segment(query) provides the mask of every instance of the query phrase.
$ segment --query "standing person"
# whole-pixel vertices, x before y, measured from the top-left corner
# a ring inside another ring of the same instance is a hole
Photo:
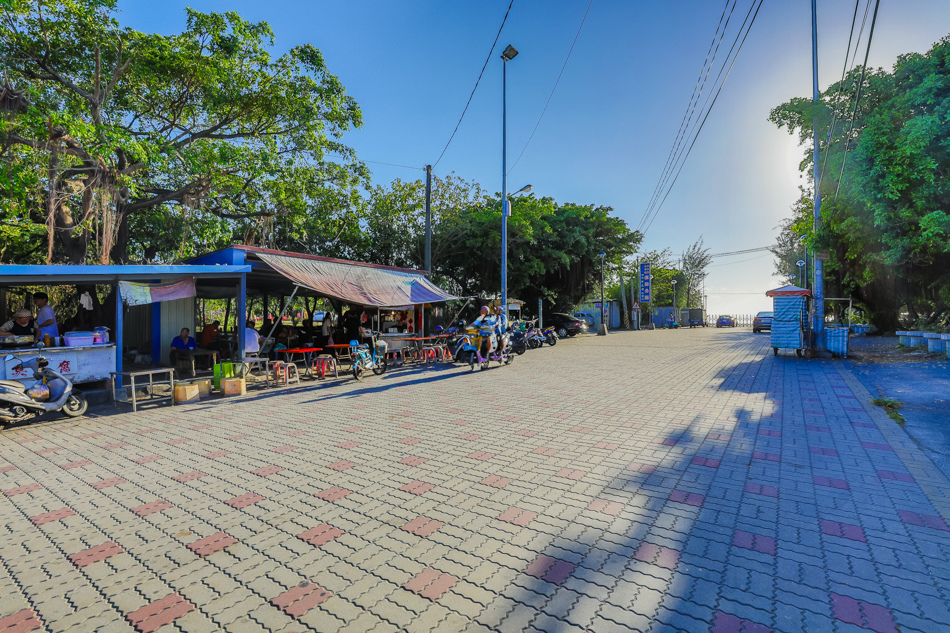
[[[218,347],[217,343],[218,341],[220,321],[216,320],[210,324],[205,326],[200,335],[200,341],[201,347],[208,349],[217,349]]]
[[[37,332],[37,325],[30,310],[24,308],[16,311],[11,320],[0,326],[0,336],[34,336]]]
[[[324,313],[321,329],[321,346],[328,345],[332,331],[332,313],[328,311]]]
[[[48,334],[53,339],[59,336],[58,328],[54,311],[52,307],[48,305],[48,295],[43,292],[34,293],[34,302],[38,309],[38,313],[36,318],[37,324],[40,330],[38,337],[42,337]]]

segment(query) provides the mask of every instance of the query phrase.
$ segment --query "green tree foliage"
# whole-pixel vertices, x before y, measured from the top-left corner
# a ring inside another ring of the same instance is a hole
[[[276,58],[272,56],[273,34],[268,24],[247,22],[235,13],[205,14],[189,9],[186,30],[171,36],[141,33],[121,26],[115,18],[116,0],[14,0],[0,18],[0,65],[11,86],[25,92],[23,102],[8,111],[2,130],[6,176],[2,181],[2,218],[52,227],[58,246],[47,257],[74,263],[155,259],[239,241],[332,250],[347,227],[356,225],[353,215],[367,172],[340,141],[342,133],[361,124],[361,111],[337,78],[328,71],[319,49],[303,44]],[[327,159],[329,152],[345,158],[341,164]]]
[[[926,54],[901,55],[890,73],[880,70],[867,72],[852,130],[849,121],[861,68],[851,71],[842,83],[830,86],[817,106],[804,99],[795,99],[773,110],[771,120],[809,144],[813,122],[822,133],[822,221],[819,233],[806,239],[815,248],[828,250],[831,258],[826,268],[832,286],[854,295],[868,312],[871,321],[882,330],[896,329],[900,313],[905,310],[913,322],[922,317],[928,324],[945,317],[950,299],[950,92],[950,38],[943,39]],[[801,165],[803,170],[811,168],[810,151]]]

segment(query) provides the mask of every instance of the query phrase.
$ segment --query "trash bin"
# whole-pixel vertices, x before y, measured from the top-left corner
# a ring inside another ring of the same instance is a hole
[[[833,354],[843,358],[847,358],[849,343],[849,329],[846,327],[825,328],[825,341],[826,349]]]

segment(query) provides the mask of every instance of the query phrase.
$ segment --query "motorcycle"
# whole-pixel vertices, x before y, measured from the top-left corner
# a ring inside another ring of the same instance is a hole
[[[71,380],[48,368],[49,362],[44,356],[37,356],[20,363],[12,368],[14,372],[21,372],[27,369],[32,371],[33,377],[37,382],[29,388],[22,382],[14,380],[0,380],[0,424],[23,421],[45,413],[60,411],[66,416],[72,418],[82,416],[88,408],[88,403],[82,395],[73,392],[73,386]],[[8,355],[3,359],[7,362],[17,359],[12,355]]]
[[[552,346],[556,345],[560,337],[558,335],[554,326],[550,326],[544,329],[543,333],[545,342]]]
[[[508,365],[514,360],[509,346],[505,346],[499,354],[497,345],[492,353],[489,353],[490,344],[495,338],[494,329],[491,325],[467,329],[468,337],[462,348],[464,354],[463,358],[467,358],[471,371],[475,370],[476,364],[482,369],[487,369],[492,360],[496,360],[501,364]]]
[[[355,379],[361,381],[366,370],[372,370],[375,375],[382,375],[387,369],[386,354],[389,348],[385,341],[377,341],[378,332],[371,332],[372,349],[368,344],[360,344],[357,340],[350,341],[350,349],[353,360],[352,372]]]
[[[533,325],[525,332],[525,338],[529,349],[537,349],[542,347],[545,342],[545,338],[540,329]]]
[[[526,333],[521,331],[515,331],[511,333],[509,344],[512,352],[518,355],[524,354],[528,348]]]

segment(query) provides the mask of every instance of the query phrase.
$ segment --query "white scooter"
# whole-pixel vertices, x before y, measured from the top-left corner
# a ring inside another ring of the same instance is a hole
[[[60,411],[69,418],[78,417],[84,414],[89,406],[82,394],[74,393],[71,381],[48,367],[48,360],[41,355],[12,367],[16,372],[25,369],[31,370],[36,383],[29,388],[21,382],[13,380],[0,380],[0,425],[23,421],[45,413]],[[4,360],[8,362],[17,358],[12,355],[7,355]]]

